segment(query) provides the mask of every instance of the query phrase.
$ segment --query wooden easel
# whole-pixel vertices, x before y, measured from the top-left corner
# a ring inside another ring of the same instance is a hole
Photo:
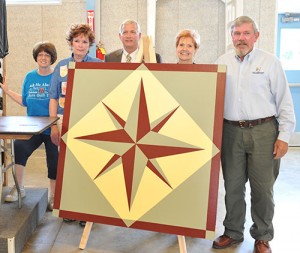
[[[81,239],[79,246],[79,248],[83,250],[84,248],[85,250],[86,246],[91,230],[93,223],[94,222],[86,222],[86,223]],[[180,253],[187,253],[185,238],[185,236],[179,235],[177,235],[179,245]]]
[[[149,36],[142,36],[142,37],[139,44],[139,51],[137,55],[136,62],[155,63],[156,63],[156,56],[155,51],[153,45],[152,38]],[[93,222],[86,222],[86,224],[80,241],[79,248],[83,250],[86,246],[90,233],[92,228]],[[180,253],[187,253],[186,247],[185,236],[179,235],[177,235],[179,245]]]
[[[85,249],[90,233],[93,223],[94,222],[86,222],[85,228],[84,228],[82,236],[80,241],[79,248],[81,249]]]
[[[151,36],[142,36],[142,38],[140,40],[139,46],[139,50],[136,58],[136,62],[152,63],[156,63],[156,56]]]

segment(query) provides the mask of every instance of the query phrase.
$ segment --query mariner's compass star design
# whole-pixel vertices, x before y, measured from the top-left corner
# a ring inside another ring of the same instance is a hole
[[[114,154],[113,156],[101,170],[96,178],[100,176],[108,169],[112,169],[114,164],[118,159],[122,160],[129,209],[131,206],[131,201],[134,196],[132,190],[138,188],[134,183],[133,178],[136,176],[135,171],[143,169],[147,167],[149,169],[161,180],[171,188],[172,188],[164,174],[151,160],[156,158],[191,152],[202,150],[201,149],[178,141],[178,146],[167,145],[170,138],[166,137],[160,142],[147,141],[147,136],[151,134],[155,134],[159,135],[159,131],[168,121],[176,111],[178,107],[168,113],[152,128],[150,124],[145,93],[143,84],[143,80],[141,80],[139,99],[138,117],[135,134],[126,131],[127,124],[134,124],[134,122],[130,122],[130,117],[126,123],[119,115],[106,105],[104,105],[115,120],[119,123],[122,128],[121,129],[85,136],[77,137],[77,139],[107,141],[115,143],[117,145],[121,142],[129,143],[133,145],[123,154]],[[136,156],[140,154],[146,157],[144,160],[146,164],[135,164]],[[136,183],[140,183],[140,178]],[[138,148],[141,152],[137,152]]]
[[[101,97],[93,96],[94,101],[89,101],[93,106],[83,116],[71,115],[68,130],[62,138],[67,148],[68,153],[65,160],[68,161],[68,155],[74,157],[77,162],[71,162],[65,168],[66,173],[71,173],[75,170],[82,170],[84,175],[88,175],[88,178],[101,194],[95,192],[92,197],[95,204],[99,198],[99,209],[95,209],[93,214],[99,214],[103,216],[109,216],[109,210],[101,208],[105,205],[109,205],[128,227],[153,210],[197,172],[202,169],[203,177],[208,177],[210,173],[208,163],[219,151],[212,141],[180,103],[151,72],[143,68],[134,71],[105,95]],[[82,207],[83,213],[88,211],[88,207]],[[203,185],[205,192],[209,190],[208,186]],[[80,91],[73,90],[74,97]]]

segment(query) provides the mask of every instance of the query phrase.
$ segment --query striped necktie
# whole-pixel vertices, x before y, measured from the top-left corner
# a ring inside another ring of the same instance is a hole
[[[127,63],[131,63],[131,62],[132,57],[131,57],[129,53],[126,57],[126,61]]]

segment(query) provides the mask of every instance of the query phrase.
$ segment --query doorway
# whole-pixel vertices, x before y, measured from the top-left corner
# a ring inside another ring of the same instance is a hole
[[[286,73],[292,95],[293,99],[295,112],[296,116],[296,127],[295,132],[292,136],[290,142],[290,146],[300,146],[300,63],[299,65],[300,59],[300,13],[279,13],[278,16],[278,24],[277,51],[277,55],[281,61],[284,69]]]

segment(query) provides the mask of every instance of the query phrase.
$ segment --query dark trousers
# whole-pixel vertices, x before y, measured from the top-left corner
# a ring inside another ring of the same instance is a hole
[[[38,134],[40,135],[36,135],[32,136],[29,140],[16,140],[14,143],[15,159],[15,163],[23,166],[27,166],[26,165],[28,159],[35,150],[43,143],[45,144],[46,157],[48,172],[48,178],[51,179],[55,180],[56,178],[57,173],[58,157],[58,147],[54,144],[52,143],[50,135],[42,134]]]
[[[278,124],[275,119],[250,128],[242,128],[224,122],[221,160],[226,193],[225,197],[226,215],[224,222],[225,230],[225,234],[234,239],[239,239],[243,236],[246,211],[245,192],[246,191],[245,184],[249,180],[251,191],[251,215],[253,223],[250,230],[251,235],[254,239],[271,241],[274,235],[274,230],[272,222],[274,211],[273,186],[279,173],[280,160],[275,160],[273,155],[274,145],[278,135]]]

